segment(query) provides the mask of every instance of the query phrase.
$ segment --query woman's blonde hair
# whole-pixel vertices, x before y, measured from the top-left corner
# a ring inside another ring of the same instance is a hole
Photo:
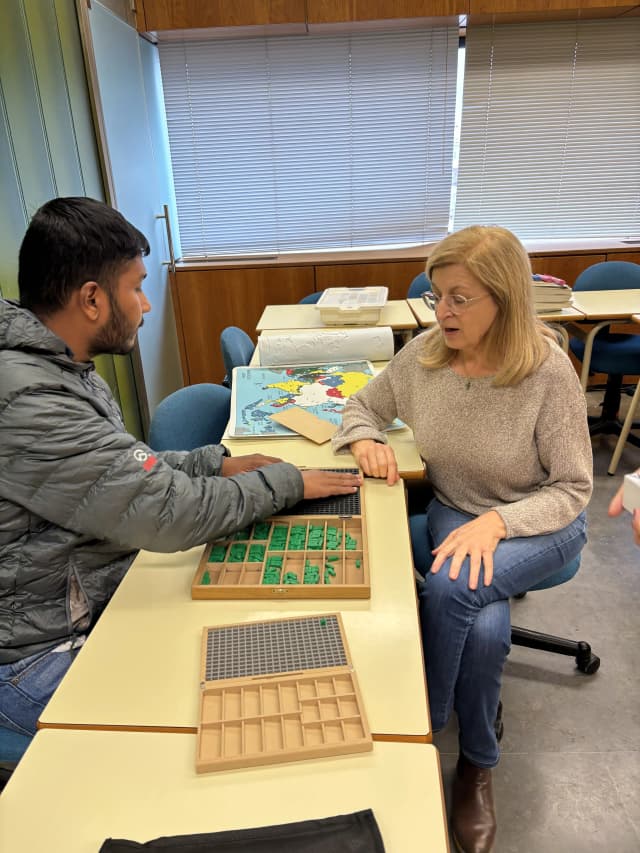
[[[498,365],[494,385],[515,385],[538,368],[549,354],[548,339],[555,340],[554,333],[537,318],[534,310],[531,265],[525,248],[515,235],[505,228],[494,226],[471,226],[450,235],[437,244],[427,261],[426,272],[430,280],[435,269],[453,264],[462,264],[490,292],[498,308],[497,315],[485,338],[486,352],[489,360]],[[447,345],[440,328],[436,327],[425,335],[425,345],[419,361],[428,368],[442,367],[449,363],[455,354]]]

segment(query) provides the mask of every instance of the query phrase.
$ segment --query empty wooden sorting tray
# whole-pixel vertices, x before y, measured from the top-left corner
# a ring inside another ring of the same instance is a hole
[[[285,516],[272,517],[228,538],[206,546],[192,584],[192,599],[235,599],[284,597],[289,598],[370,598],[370,583],[363,504],[361,515],[348,517],[323,515]]]
[[[197,742],[196,769],[198,773],[365,751],[372,749],[372,740],[355,673],[352,666],[339,613],[205,628],[202,644],[200,719]]]

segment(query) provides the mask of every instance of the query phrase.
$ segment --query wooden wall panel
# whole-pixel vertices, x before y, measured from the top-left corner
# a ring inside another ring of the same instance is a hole
[[[139,16],[139,28],[146,31],[215,27],[264,26],[298,22],[305,23],[305,0],[235,0],[231,3],[227,0],[142,0],[143,14]]]
[[[606,254],[586,254],[540,256],[536,255],[531,256],[532,269],[534,273],[548,274],[563,279],[572,287],[578,274],[591,265],[606,260]]]
[[[373,21],[395,19],[427,18],[465,14],[468,12],[468,0],[307,0],[307,21],[311,24],[357,21]]]
[[[235,325],[243,329],[255,339],[255,327],[266,305],[295,303],[314,290],[314,267],[290,267],[274,268],[262,268],[177,271],[174,292],[180,306],[181,330],[186,362],[185,379],[186,385],[201,382],[222,382],[224,371],[219,342],[220,333],[226,326]]]
[[[316,290],[323,290],[328,287],[367,286],[387,286],[389,290],[389,299],[405,299],[410,285],[414,277],[425,270],[425,261],[405,261],[399,262],[322,265],[316,265]]]
[[[621,261],[626,261],[634,263],[640,264],[640,250],[635,252],[608,252],[606,256],[606,261],[612,261],[616,260]]]

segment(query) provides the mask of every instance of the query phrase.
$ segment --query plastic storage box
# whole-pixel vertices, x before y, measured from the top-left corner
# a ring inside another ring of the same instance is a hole
[[[388,298],[388,288],[383,286],[373,286],[371,287],[356,287],[328,288],[324,291],[317,304],[323,324],[331,325],[374,325],[379,321],[381,312]]]

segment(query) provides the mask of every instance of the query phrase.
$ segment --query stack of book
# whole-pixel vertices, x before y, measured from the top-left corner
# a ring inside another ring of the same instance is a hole
[[[570,307],[572,303],[572,290],[564,280],[547,275],[537,274],[533,274],[533,289],[535,309],[537,313],[545,313],[558,312],[565,308]]]

